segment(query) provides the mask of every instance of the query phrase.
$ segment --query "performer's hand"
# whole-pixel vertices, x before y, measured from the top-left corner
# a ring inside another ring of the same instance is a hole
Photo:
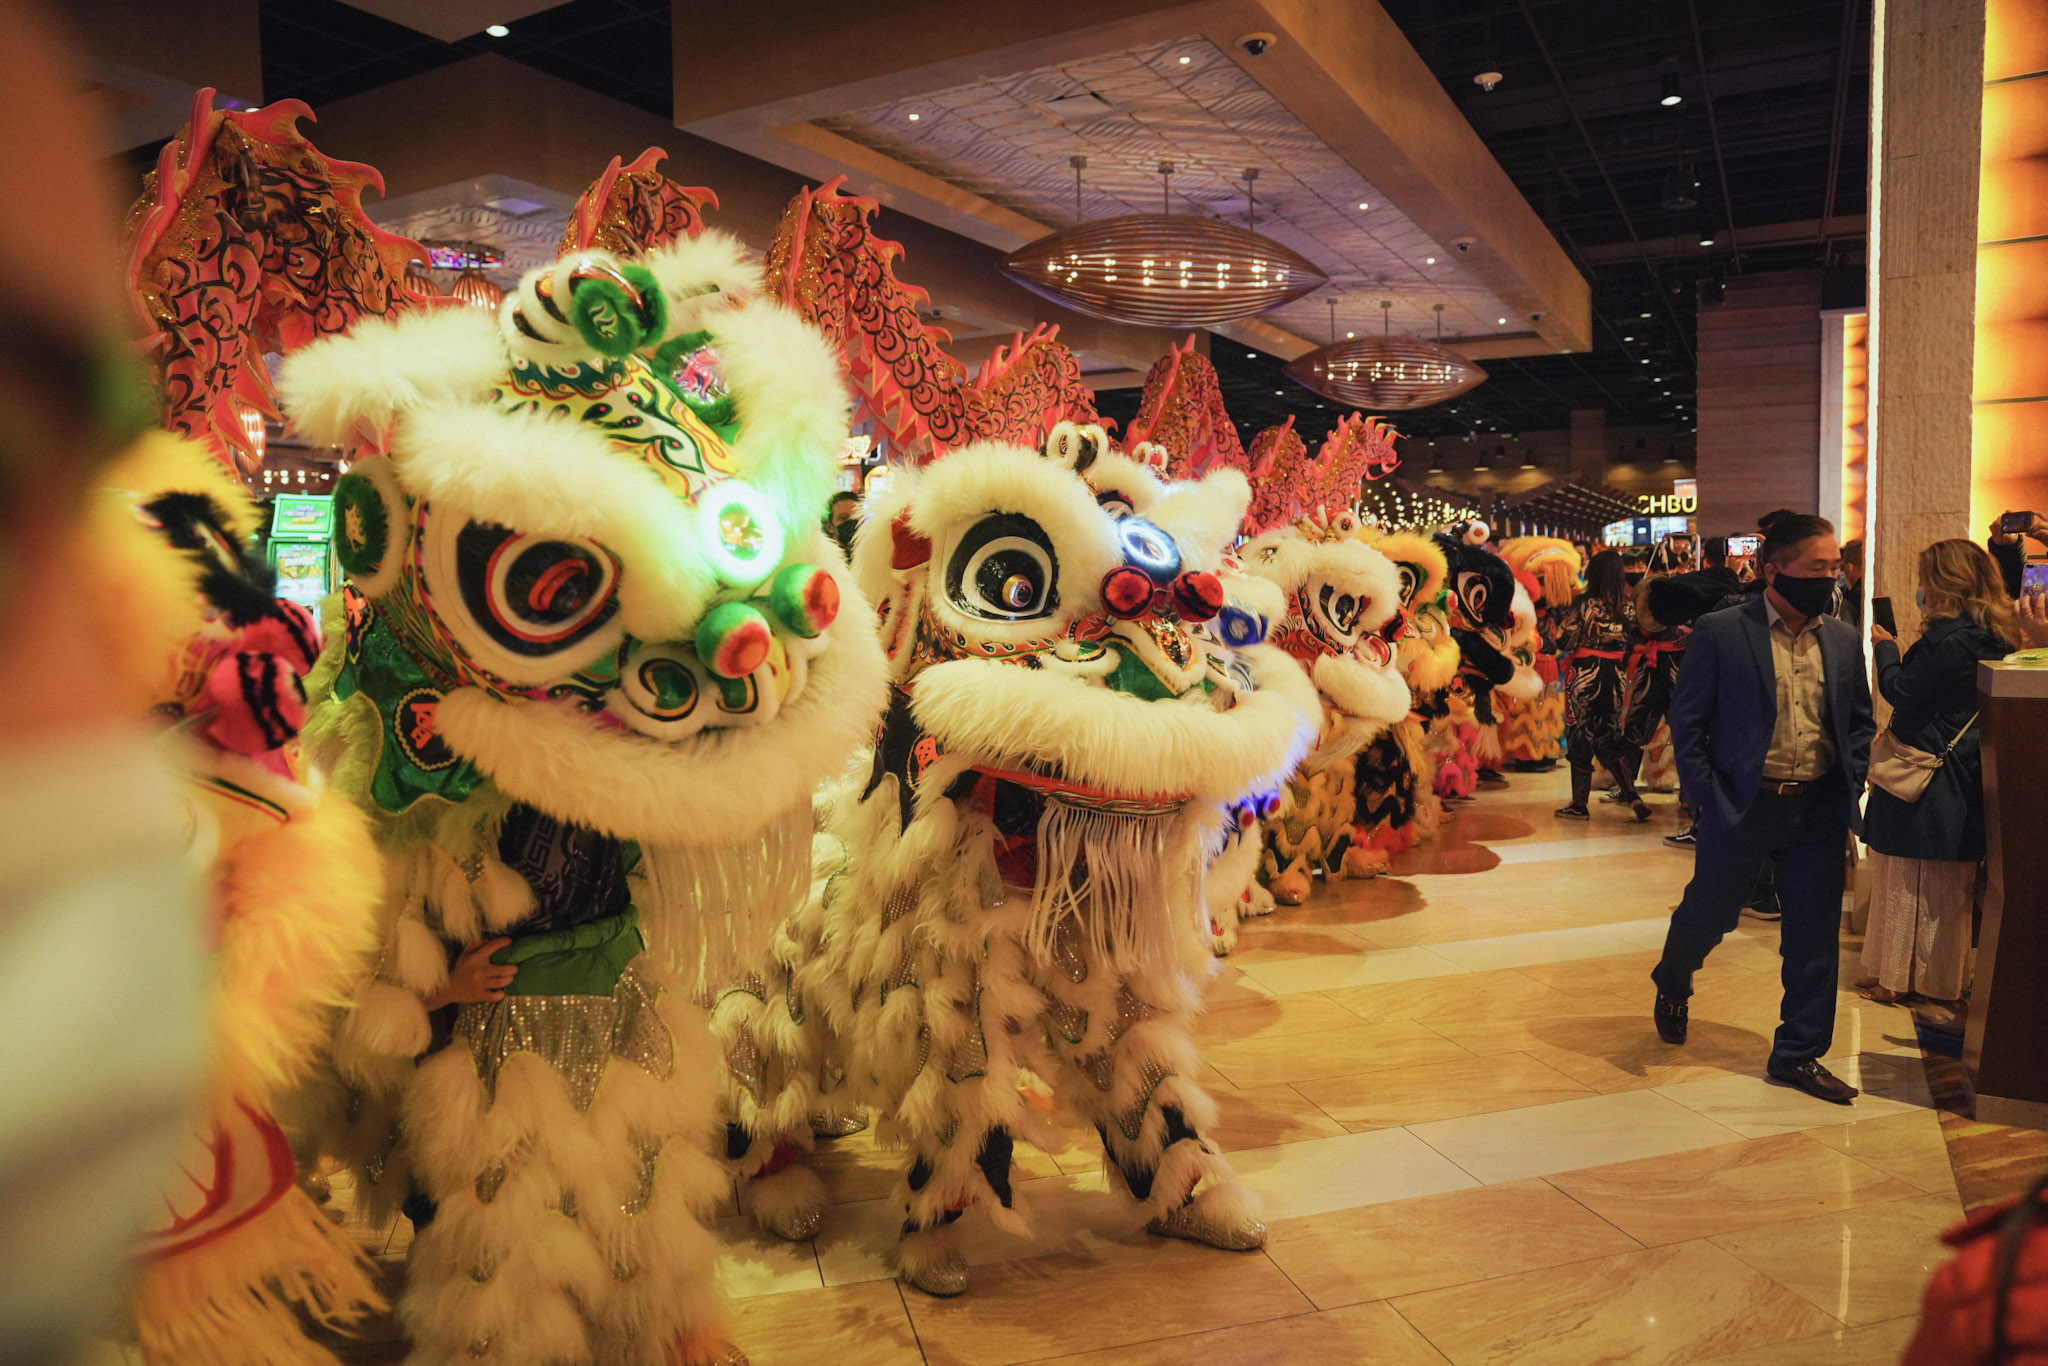
[[[510,939],[501,937],[476,944],[462,951],[443,986],[423,1003],[429,1011],[451,1004],[485,1003],[504,1000],[504,988],[512,982],[518,970],[516,965],[501,965],[490,962],[491,955],[510,944]]]

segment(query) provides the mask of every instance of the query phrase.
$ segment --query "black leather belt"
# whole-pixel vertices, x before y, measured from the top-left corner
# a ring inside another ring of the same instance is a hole
[[[1759,785],[1759,790],[1783,797],[1801,795],[1814,786],[1816,780],[1782,780],[1763,778]]]

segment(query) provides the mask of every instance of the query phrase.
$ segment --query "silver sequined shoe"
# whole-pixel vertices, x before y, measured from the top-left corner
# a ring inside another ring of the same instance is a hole
[[[809,1120],[809,1126],[813,1134],[819,1139],[834,1139],[847,1137],[860,1132],[867,1128],[870,1122],[870,1113],[863,1107],[857,1107],[847,1112],[827,1114],[823,1113],[812,1115]]]
[[[754,1212],[754,1220],[764,1231],[781,1240],[791,1242],[804,1242],[816,1236],[821,1224],[823,1212],[814,1207],[769,1214],[759,1211]]]
[[[1259,1219],[1248,1217],[1218,1218],[1199,1201],[1181,1205],[1149,1222],[1147,1228],[1150,1233],[1201,1243],[1221,1250],[1248,1251],[1262,1249],[1267,1237],[1267,1226]]]
[[[953,1297],[962,1294],[968,1288],[968,1266],[959,1249],[941,1246],[930,1258],[920,1257],[909,1260],[901,1269],[901,1278],[926,1294],[936,1297]]]

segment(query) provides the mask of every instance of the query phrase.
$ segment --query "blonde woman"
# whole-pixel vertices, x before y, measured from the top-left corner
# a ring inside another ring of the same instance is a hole
[[[1865,975],[1857,984],[1870,999],[1889,1003],[1910,996],[1950,1005],[1961,996],[1965,983],[1977,865],[1985,851],[1976,691],[1977,662],[2001,657],[2019,646],[2020,632],[1997,567],[1982,546],[1955,538],[1933,543],[1919,555],[1917,598],[1924,612],[1922,637],[1903,656],[1890,632],[1872,625],[1879,691],[1894,708],[1889,728],[1899,741],[1936,754],[1955,745],[1919,800],[1909,803],[1873,786],[1866,810],[1864,838],[1873,852],[1874,887],[1862,958]]]

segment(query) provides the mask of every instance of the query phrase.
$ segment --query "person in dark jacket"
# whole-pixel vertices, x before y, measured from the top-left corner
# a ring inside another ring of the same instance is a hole
[[[1668,715],[1680,784],[1699,823],[1693,876],[1673,914],[1661,958],[1652,974],[1657,989],[1653,1019],[1660,1036],[1674,1045],[1686,1041],[1694,974],[1736,920],[1764,862],[1775,863],[1782,918],[1781,1020],[1765,1070],[1768,1079],[1835,1103],[1849,1103],[1858,1093],[1819,1062],[1832,1043],[1846,837],[1862,825],[1858,808],[1874,728],[1860,639],[1849,626],[1830,616],[1840,555],[1831,524],[1819,517],[1799,516],[1774,522],[1763,544],[1764,595],[1743,606],[1709,613],[1695,622]]]
[[[2017,649],[2020,635],[1997,568],[1984,549],[1964,539],[1934,542],[1918,556],[1918,580],[1925,626],[1920,638],[1902,658],[1897,641],[1881,627],[1872,628],[1879,691],[1894,708],[1888,728],[1899,742],[1946,757],[1917,802],[1907,802],[1874,785],[1866,804],[1864,837],[1872,851],[1873,892],[1862,960],[1866,976],[1856,984],[1871,999],[1888,1002],[1912,995],[1948,1004],[1960,997],[1965,981],[1977,864],[1984,854],[1984,819],[1976,703],[1977,664]]]

